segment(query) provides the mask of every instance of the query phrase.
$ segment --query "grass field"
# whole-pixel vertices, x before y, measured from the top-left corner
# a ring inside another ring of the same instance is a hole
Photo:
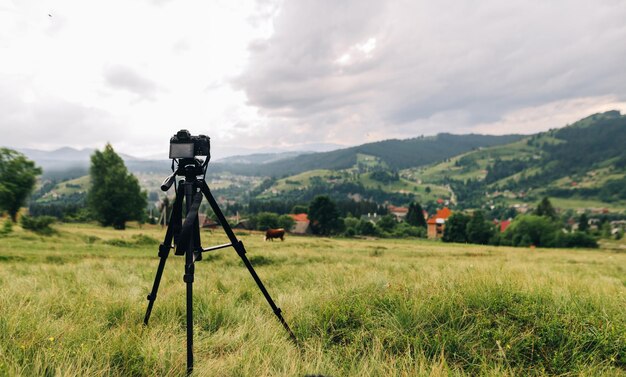
[[[536,250],[444,244],[417,240],[354,240],[287,236],[285,242],[263,242],[259,233],[240,235],[248,250],[248,256],[300,341],[300,349],[291,344],[238,257],[230,248],[214,252],[196,265],[195,296],[195,376],[298,376],[559,375],[626,376],[626,253],[603,250]],[[157,264],[156,246],[164,231],[153,226],[116,231],[91,225],[57,225],[58,236],[42,237],[15,227],[13,233],[0,240],[0,375],[48,376],[172,376],[185,374],[185,292],[182,257],[170,257],[149,327],[143,328],[142,321]],[[204,246],[226,242],[221,232],[203,232]]]

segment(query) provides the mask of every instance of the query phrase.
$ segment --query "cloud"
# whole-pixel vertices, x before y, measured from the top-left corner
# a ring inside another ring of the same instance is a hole
[[[106,66],[103,73],[105,81],[110,87],[127,91],[145,99],[153,100],[159,89],[158,85],[153,81],[143,76],[130,67],[119,65]]]
[[[528,112],[544,104],[588,98],[605,99],[610,97],[612,102],[626,101],[626,73],[621,66],[626,59],[626,29],[622,25],[626,15],[626,3],[610,0],[596,2],[563,0],[547,2],[530,2],[518,0],[503,2],[495,0],[467,3],[450,0],[435,2],[387,2],[360,0],[339,2],[327,1],[286,1],[274,22],[274,33],[270,38],[257,41],[249,47],[250,59],[245,72],[233,81],[234,87],[245,90],[249,105],[255,106],[276,125],[266,132],[281,128],[284,139],[359,142],[368,134],[383,137],[409,137],[424,133],[479,129],[485,125],[513,118],[507,115],[525,108]],[[525,123],[506,122],[506,132],[523,132],[516,127]]]
[[[33,148],[50,149],[65,145],[88,147],[101,147],[106,141],[117,142],[124,139],[124,127],[113,119],[109,113],[101,109],[89,107],[58,98],[32,93],[18,97],[15,92],[8,90],[11,86],[0,86],[0,130],[2,130],[1,146],[15,146],[25,145]],[[3,78],[5,83],[14,80]]]

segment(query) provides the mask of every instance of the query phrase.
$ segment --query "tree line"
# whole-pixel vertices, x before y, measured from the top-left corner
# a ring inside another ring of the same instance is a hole
[[[556,212],[547,196],[538,205],[533,213],[516,216],[509,227],[503,233],[498,229],[498,225],[486,219],[483,212],[478,210],[469,215],[462,212],[455,212],[447,219],[442,239],[445,242],[465,243],[528,247],[528,246],[543,247],[569,248],[574,247],[597,248],[598,244],[595,238],[588,232],[588,225],[586,216],[582,216],[578,230],[569,232],[564,230],[564,225],[557,216]]]

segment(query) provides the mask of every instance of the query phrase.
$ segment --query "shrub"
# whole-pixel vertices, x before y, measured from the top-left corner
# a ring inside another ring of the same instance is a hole
[[[392,232],[398,223],[392,215],[385,215],[380,218],[380,219],[376,225],[381,229],[386,232]]]
[[[378,231],[376,227],[372,222],[365,220],[360,220],[358,224],[356,229],[359,234],[368,236],[372,236],[377,235]]]
[[[57,232],[49,226],[57,220],[53,217],[49,216],[43,216],[33,217],[25,215],[21,217],[21,225],[23,229],[29,230],[42,235],[51,235]]]
[[[533,215],[524,215],[516,217],[515,221],[509,226],[501,238],[503,244],[514,246],[528,246],[533,245],[539,247],[555,247],[555,238],[560,230],[558,224],[552,221],[549,217]]]
[[[2,229],[0,229],[0,237],[6,236],[12,232],[12,222],[10,219],[6,219],[2,227]]]
[[[405,222],[397,224],[392,234],[395,237],[402,238],[407,237],[426,238],[426,228],[419,226],[412,226]]]
[[[580,248],[597,248],[598,244],[594,238],[588,234],[584,232],[577,231],[572,233],[559,233],[555,239],[555,247]]]
[[[295,225],[295,221],[291,216],[284,214],[286,215],[280,215],[278,218],[278,227],[281,228],[285,229],[286,231],[290,231],[293,227]]]
[[[264,231],[268,229],[274,229],[279,227],[279,217],[276,213],[266,212],[261,212],[254,217],[255,229]]]

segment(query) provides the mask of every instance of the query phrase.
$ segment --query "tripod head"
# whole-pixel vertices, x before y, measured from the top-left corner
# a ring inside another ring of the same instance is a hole
[[[176,176],[180,176],[185,177],[185,181],[190,182],[197,180],[199,176],[205,177],[208,164],[208,158],[204,161],[193,158],[184,158],[179,160],[175,159],[172,160],[172,174],[165,178],[161,186],[161,190],[165,192],[169,190],[176,180]]]
[[[161,191],[168,191],[174,182],[176,176],[184,176],[186,181],[190,182],[197,179],[198,176],[202,175],[204,180],[208,163],[210,159],[210,138],[204,135],[192,136],[189,131],[184,129],[177,132],[170,140],[170,149],[169,156],[172,160],[171,168],[173,173],[164,180],[161,186]],[[207,156],[204,160],[199,159],[195,156]]]

